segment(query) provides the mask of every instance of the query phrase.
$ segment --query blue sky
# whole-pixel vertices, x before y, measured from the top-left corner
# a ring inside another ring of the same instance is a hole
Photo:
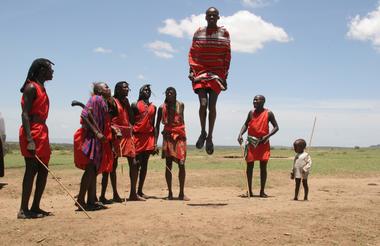
[[[25,79],[29,66],[34,59],[40,57],[49,58],[56,64],[54,78],[47,86],[51,106],[48,124],[52,141],[70,142],[75,129],[79,127],[79,109],[70,107],[71,100],[87,101],[91,88],[91,81],[106,81],[112,89],[116,82],[122,80],[129,80],[132,90],[130,97],[132,102],[136,100],[138,90],[143,83],[151,83],[153,92],[152,101],[157,105],[162,104],[165,87],[172,86],[177,87],[178,99],[186,104],[185,115],[189,144],[194,144],[199,134],[197,96],[191,91],[191,84],[187,78],[188,69],[187,58],[192,34],[198,26],[206,24],[203,14],[208,7],[213,6],[218,8],[222,17],[219,23],[227,28],[231,33],[232,58],[227,91],[221,94],[218,101],[218,116],[215,128],[214,143],[221,145],[235,145],[238,132],[252,106],[253,95],[262,94],[267,98],[266,106],[274,112],[281,130],[271,139],[272,144],[290,146],[295,139],[301,137],[308,141],[315,115],[317,122],[312,145],[335,146],[367,146],[380,143],[380,101],[379,97],[380,33],[380,1],[334,0],[311,1],[291,0],[247,0],[189,1],[185,0],[139,1],[68,1],[49,0],[19,1],[2,0],[0,4],[0,30],[1,36],[0,57],[2,96],[0,100],[0,111],[5,119],[8,140],[16,140],[21,122],[20,94],[19,89]]]

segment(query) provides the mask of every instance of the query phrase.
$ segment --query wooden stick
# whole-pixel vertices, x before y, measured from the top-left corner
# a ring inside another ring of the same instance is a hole
[[[316,123],[316,119],[317,119],[315,115],[314,120],[312,130],[310,137],[308,147],[307,145],[307,150],[309,153],[309,148],[311,148],[312,139],[313,137]]]
[[[77,200],[72,196],[68,190],[58,179],[54,174],[40,158],[36,155],[34,156],[40,163],[53,177],[61,186],[66,192],[80,208],[86,214],[89,219],[91,219],[91,218],[87,212]]]
[[[245,156],[244,154],[245,152],[242,144],[240,144],[240,145],[242,152],[242,159],[243,159],[242,163],[243,169],[242,168],[243,172],[243,176],[245,177],[247,189],[247,196],[249,200],[250,198],[250,194],[249,189],[248,178],[247,173],[243,170],[245,170],[244,161],[245,163]]]
[[[126,183],[125,194],[125,204],[127,207],[127,189],[128,185]],[[120,159],[123,157],[122,153],[121,140],[119,143]],[[123,163],[121,163],[121,171],[123,176],[124,176],[123,173]]]

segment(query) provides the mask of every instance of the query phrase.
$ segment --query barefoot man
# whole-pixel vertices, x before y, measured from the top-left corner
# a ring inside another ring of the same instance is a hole
[[[23,93],[21,101],[22,109],[22,125],[19,131],[19,140],[21,153],[24,157],[26,166],[22,186],[22,196],[20,209],[17,215],[19,219],[37,218],[52,215],[50,212],[45,211],[40,208],[40,201],[45,188],[48,174],[47,169],[41,165],[48,165],[50,159],[51,151],[49,142],[48,129],[46,122],[49,111],[49,99],[44,85],[46,81],[52,80],[53,76],[52,62],[47,59],[40,58],[34,60],[30,68],[25,82],[20,91]],[[30,211],[28,207],[29,200],[32,190],[34,179],[37,174],[37,178],[33,202]],[[40,163],[35,156],[37,156],[44,164]]]
[[[82,127],[75,132],[74,137],[74,161],[76,166],[81,169],[85,170],[81,179],[80,188],[78,196],[78,202],[87,210],[97,210],[106,208],[101,202],[97,202],[96,193],[96,175],[105,172],[112,172],[113,156],[111,146],[112,137],[111,126],[111,117],[110,108],[112,99],[111,98],[111,92],[107,84],[103,82],[98,82],[94,83],[93,94],[88,101],[81,114],[81,119]],[[85,201],[85,196],[87,192],[87,204]]]
[[[151,94],[150,84],[145,84],[140,88],[138,101],[132,104],[132,107],[135,118],[135,123],[133,127],[133,133],[135,141],[136,160],[137,160],[140,173],[139,172],[138,190],[137,194],[141,197],[148,198],[143,192],[143,187],[145,180],[147,172],[147,168],[150,155],[156,152],[157,149],[155,144],[154,127],[156,111],[156,107],[149,101]]]
[[[189,78],[192,82],[193,91],[198,95],[200,105],[199,110],[199,114],[201,129],[201,133],[196,143],[196,148],[201,149],[206,141],[206,152],[211,155],[214,151],[213,139],[213,132],[216,116],[216,105],[219,93],[223,90],[227,90],[227,83],[226,81],[230,64],[231,57],[230,46],[230,39],[228,31],[223,27],[216,26],[219,19],[219,12],[215,7],[210,7],[206,12],[207,27],[201,27],[195,32],[189,54],[189,66],[190,64]],[[207,108],[208,110],[208,135],[205,129],[206,124]]]
[[[265,97],[261,95],[255,96],[253,101],[254,109],[249,112],[246,120],[242,127],[238,137],[238,141],[240,145],[244,142],[242,136],[248,129],[247,145],[246,148],[246,154],[247,170],[246,168],[249,190],[249,196],[253,197],[252,186],[252,179],[253,175],[254,161],[260,161],[260,182],[261,186],[260,193],[260,197],[266,198],[267,196],[264,191],[267,177],[267,163],[270,157],[270,149],[269,138],[277,132],[279,128],[274,115],[272,111],[265,108],[264,109]],[[273,128],[269,132],[269,124],[270,122]]]
[[[117,190],[117,180],[116,171],[118,164],[118,156],[127,157],[129,166],[130,184],[131,184],[129,200],[137,201],[141,201],[145,199],[139,197],[136,193],[137,173],[138,175],[137,165],[135,159],[135,152],[134,139],[132,134],[133,112],[128,99],[129,90],[129,84],[125,81],[120,81],[115,85],[114,96],[114,101],[116,105],[117,112],[117,116],[113,117],[111,121],[111,127],[116,133],[113,139],[113,145],[116,155],[114,156],[113,169],[111,173],[104,172],[102,179],[102,190],[99,199],[104,204],[115,202],[119,203],[123,201],[120,197]],[[110,177],[113,190],[113,197],[112,201],[105,198],[105,195],[108,183],[108,177]]]
[[[162,134],[163,135],[162,158],[166,159],[166,169],[165,174],[168,190],[168,199],[173,200],[172,185],[172,173],[171,173],[173,161],[177,163],[179,168],[179,180],[180,190],[178,198],[180,200],[190,200],[184,193],[184,189],[186,173],[185,170],[186,148],[186,137],[184,119],[184,104],[176,100],[176,90],[172,87],[168,87],[165,92],[166,98],[164,103],[159,107],[155,132],[157,141],[160,129],[161,121],[164,126]]]

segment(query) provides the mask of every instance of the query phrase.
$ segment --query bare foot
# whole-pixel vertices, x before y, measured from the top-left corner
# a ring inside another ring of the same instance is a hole
[[[263,192],[260,192],[260,197],[263,198],[268,198],[268,195]]]
[[[140,197],[140,196],[136,194],[137,195],[133,195],[129,196],[129,199],[127,200],[132,201],[146,201],[146,199],[142,197]]]
[[[206,132],[202,132],[198,139],[196,143],[196,148],[199,149],[203,148],[207,135],[207,133]]]
[[[190,201],[190,198],[185,195],[179,195],[178,199],[181,200],[186,201]]]
[[[45,217],[41,214],[36,213],[31,211],[25,210],[20,209],[17,215],[17,219],[29,219],[42,218]]]
[[[40,214],[44,216],[53,216],[55,215],[51,212],[45,211],[39,208],[31,208],[31,209],[30,211],[37,214]]]
[[[114,202],[112,200],[108,199],[107,199],[104,197],[99,197],[99,201],[103,204],[111,204]]]
[[[119,197],[121,196],[116,196],[114,197],[113,197],[112,201],[116,203],[121,203],[125,200]]]
[[[167,198],[165,199],[169,200],[173,200],[173,196],[172,192],[169,192]]]
[[[207,154],[212,155],[214,151],[214,147],[213,143],[212,138],[207,137],[206,142],[206,150]]]
[[[141,192],[140,191],[137,195],[145,199],[148,199],[149,197],[149,196]]]

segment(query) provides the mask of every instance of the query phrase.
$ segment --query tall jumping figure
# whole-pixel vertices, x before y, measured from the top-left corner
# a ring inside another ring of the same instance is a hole
[[[199,28],[194,34],[191,48],[188,56],[190,69],[189,74],[189,78],[192,82],[193,91],[198,95],[200,105],[199,108],[199,114],[201,129],[201,133],[196,143],[196,147],[200,149],[206,144],[206,152],[211,155],[214,151],[213,138],[213,133],[216,116],[216,105],[219,93],[223,90],[227,90],[227,79],[231,57],[229,32],[224,27],[216,26],[219,19],[219,12],[215,7],[210,7],[206,12],[206,16],[207,26]],[[206,128],[207,108],[208,110],[208,134]]]

